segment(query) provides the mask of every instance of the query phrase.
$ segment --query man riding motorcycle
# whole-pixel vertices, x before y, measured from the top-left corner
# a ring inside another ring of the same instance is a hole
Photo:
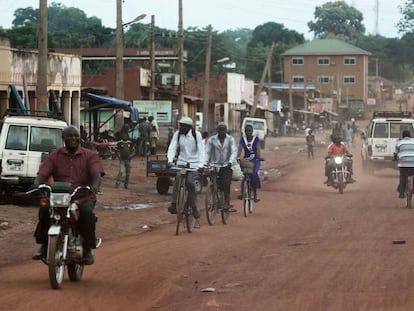
[[[331,171],[335,168],[334,157],[337,156],[344,156],[345,154],[344,160],[344,164],[346,165],[351,176],[349,178],[348,183],[352,183],[356,181],[352,177],[353,172],[352,167],[352,159],[348,155],[348,150],[345,144],[341,142],[341,137],[336,134],[332,134],[332,143],[328,147],[328,154],[325,158],[325,175],[328,179],[324,182],[328,187],[332,185],[331,175]]]

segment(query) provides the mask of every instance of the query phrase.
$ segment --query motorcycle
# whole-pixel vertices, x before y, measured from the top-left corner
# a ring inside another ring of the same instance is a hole
[[[81,236],[78,222],[79,216],[78,202],[74,198],[84,192],[88,193],[92,191],[89,186],[78,186],[71,192],[71,184],[67,182],[56,182],[51,186],[43,183],[36,188],[25,193],[29,195],[38,194],[40,207],[49,209],[50,221],[50,226],[48,232],[48,242],[47,257],[42,260],[48,267],[50,285],[53,289],[57,289],[61,288],[64,277],[65,266],[67,266],[68,274],[70,281],[76,282],[81,280],[84,268],[83,255],[83,237]],[[102,240],[97,238],[96,245],[97,249],[101,244]]]
[[[340,194],[342,194],[348,183],[350,183],[351,173],[348,168],[347,164],[345,163],[345,159],[348,161],[352,161],[352,155],[348,154],[346,155],[338,156],[334,156],[331,160],[334,164],[333,168],[330,173],[331,180],[331,184],[330,184],[333,188],[337,189]]]
[[[117,145],[119,143],[116,141],[111,141],[103,142],[91,141],[90,143],[93,150],[95,150],[98,154],[100,158],[105,159],[111,158],[113,160],[119,158],[119,153]]]

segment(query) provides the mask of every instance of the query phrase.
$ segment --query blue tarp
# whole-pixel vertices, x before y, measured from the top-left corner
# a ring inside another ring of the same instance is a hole
[[[13,97],[17,103],[21,112],[23,115],[27,115],[28,113],[24,103],[18,92],[16,86],[12,84],[10,84],[9,87],[11,91],[11,93]]]
[[[89,98],[101,103],[106,104],[108,104],[103,107],[106,107],[118,109],[122,109],[126,111],[130,112],[130,117],[131,121],[136,122],[138,122],[139,116],[138,109],[134,107],[133,106],[130,102],[110,97],[106,97],[97,95],[90,93],[86,93],[86,94]]]

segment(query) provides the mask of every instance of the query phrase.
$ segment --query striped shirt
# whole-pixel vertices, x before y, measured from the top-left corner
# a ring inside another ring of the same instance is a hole
[[[404,137],[398,141],[395,148],[395,152],[397,153],[398,161],[398,166],[401,167],[414,167],[414,139],[409,137]]]

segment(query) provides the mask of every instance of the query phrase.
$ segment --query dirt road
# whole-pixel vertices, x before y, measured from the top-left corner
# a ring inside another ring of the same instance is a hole
[[[260,194],[262,200],[255,205],[254,213],[246,219],[241,210],[241,201],[233,200],[239,212],[232,214],[228,225],[209,226],[203,216],[200,229],[191,234],[185,232],[175,237],[174,217],[165,213],[166,196],[159,200],[161,207],[142,211],[97,209],[99,231],[105,239],[104,246],[96,251],[96,264],[86,268],[81,283],[72,283],[65,279],[62,290],[50,290],[46,266],[28,259],[35,248],[28,229],[22,229],[21,242],[13,245],[0,238],[2,252],[9,252],[11,259],[15,250],[17,263],[3,261],[0,266],[0,310],[238,310],[319,310],[414,310],[414,263],[413,233],[414,211],[405,209],[396,192],[397,172],[390,170],[379,172],[374,176],[364,176],[361,170],[358,148],[354,151],[356,183],[347,187],[342,195],[324,185],[322,149],[318,150],[316,160],[308,161],[303,153],[292,152],[287,158],[291,164],[285,167],[288,173],[280,178],[274,178],[272,169],[280,160],[280,150],[271,147],[265,154],[268,177]],[[33,217],[35,209],[16,207],[18,214],[28,213]],[[153,229],[145,231],[142,224],[150,224]],[[393,240],[405,240],[406,244],[393,244]],[[214,292],[202,292],[206,288],[213,288]],[[22,221],[21,228],[31,227]],[[292,160],[296,160],[297,165],[293,166]]]

